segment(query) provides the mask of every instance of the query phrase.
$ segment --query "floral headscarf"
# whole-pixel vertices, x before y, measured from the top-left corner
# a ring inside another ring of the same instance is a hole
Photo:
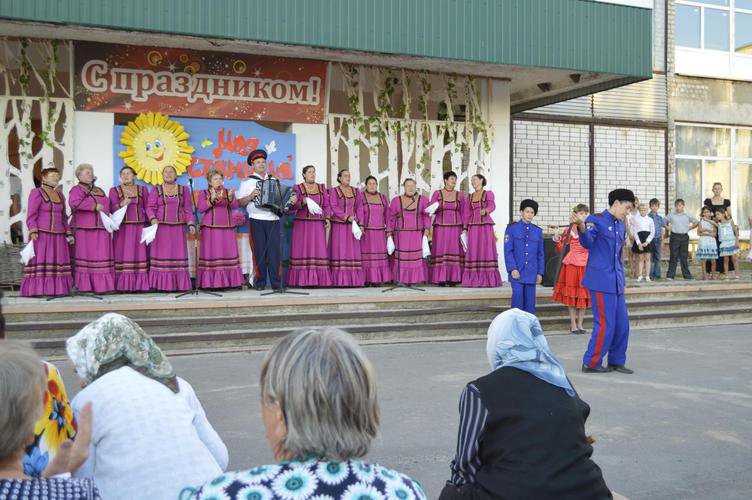
[[[88,382],[92,382],[110,371],[124,366],[128,366],[148,377],[165,385],[174,392],[178,392],[176,376],[173,367],[162,351],[137,323],[121,314],[108,313],[87,325],[75,335],[66,341],[67,354],[73,363],[79,376]]]
[[[488,329],[487,354],[490,365],[494,370],[503,367],[513,367],[530,373],[540,379],[564,389],[570,397],[576,395],[561,365],[551,352],[544,336],[540,322],[536,316],[515,308],[503,312],[494,319]]]

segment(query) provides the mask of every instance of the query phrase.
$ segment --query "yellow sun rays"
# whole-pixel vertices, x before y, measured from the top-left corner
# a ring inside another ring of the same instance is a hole
[[[166,114],[149,112],[140,114],[132,121],[128,123],[121,136],[120,141],[127,148],[118,154],[125,163],[136,171],[138,178],[150,184],[157,185],[163,184],[162,172],[165,166],[171,165],[175,168],[178,175],[185,173],[187,166],[191,164],[194,148],[188,144],[187,140],[190,136],[179,122],[170,120]]]

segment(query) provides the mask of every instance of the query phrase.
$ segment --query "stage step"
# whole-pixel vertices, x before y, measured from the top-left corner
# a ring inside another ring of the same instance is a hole
[[[107,296],[104,301],[81,298],[47,302],[11,298],[5,306],[8,337],[29,341],[45,356],[64,355],[64,341],[91,320],[108,311],[120,312],[134,319],[167,351],[256,348],[268,345],[281,336],[298,328],[316,326],[339,326],[364,341],[434,340],[483,337],[492,318],[509,307],[509,288],[492,291],[430,288],[425,293],[401,291],[389,295],[377,290],[349,291],[316,291],[309,296],[259,297],[257,292],[236,292],[219,299],[203,297],[175,300],[164,295],[140,296]],[[708,284],[679,286],[654,284],[627,288],[627,297],[632,329],[740,323],[752,323],[752,283]],[[569,319],[566,308],[550,301],[550,289],[540,289],[538,315],[547,334],[569,333]]]

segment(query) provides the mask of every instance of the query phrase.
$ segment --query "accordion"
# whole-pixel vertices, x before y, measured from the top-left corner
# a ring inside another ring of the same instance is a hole
[[[260,192],[253,201],[254,205],[260,208],[267,209],[278,215],[280,215],[288,211],[292,204],[291,198],[294,191],[291,187],[283,186],[277,178],[269,178],[264,180],[258,180],[256,189]]]

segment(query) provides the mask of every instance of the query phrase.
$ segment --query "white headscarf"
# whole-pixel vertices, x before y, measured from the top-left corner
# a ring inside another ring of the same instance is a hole
[[[566,376],[564,369],[551,352],[544,336],[540,322],[536,316],[515,308],[503,312],[494,319],[488,329],[487,356],[493,370],[503,367],[512,367],[526,371],[539,378],[553,385],[563,388],[569,396],[574,396],[575,392]]]

